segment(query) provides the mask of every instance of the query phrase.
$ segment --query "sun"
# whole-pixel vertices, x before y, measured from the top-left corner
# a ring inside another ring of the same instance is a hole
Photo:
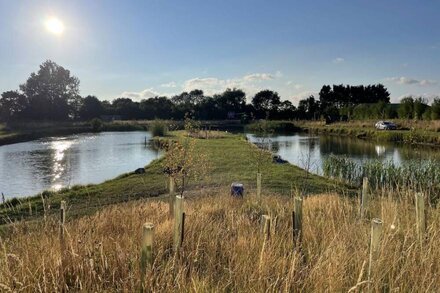
[[[52,18],[48,18],[45,22],[45,26],[48,31],[56,35],[60,35],[63,33],[64,29],[64,25],[59,19],[55,17],[50,17]]]

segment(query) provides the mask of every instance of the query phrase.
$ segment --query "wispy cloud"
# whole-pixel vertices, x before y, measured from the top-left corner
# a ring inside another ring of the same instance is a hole
[[[273,75],[266,73],[255,73],[253,74],[245,75],[243,78],[244,81],[257,81],[270,80],[274,79]]]
[[[420,80],[412,78],[401,76],[403,77],[390,77],[385,79],[386,81],[390,81],[400,85],[412,85],[427,86],[436,85],[437,83],[437,81],[431,80],[425,80],[427,79]]]
[[[286,84],[287,86],[291,86],[295,89],[297,90],[302,88],[305,87],[301,84],[297,84],[292,81],[287,81]]]
[[[334,59],[333,60],[332,62],[336,64],[342,63],[346,60],[345,59],[341,57],[338,57]]]
[[[170,81],[172,82],[162,84],[160,85],[161,87],[170,88],[175,88],[177,87],[177,83],[173,81]]]

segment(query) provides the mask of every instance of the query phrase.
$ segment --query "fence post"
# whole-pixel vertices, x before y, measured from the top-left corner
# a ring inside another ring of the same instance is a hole
[[[292,216],[293,218],[293,231],[295,245],[298,241],[300,243],[302,239],[302,208],[303,200],[301,197],[297,196],[294,199],[294,211]]]
[[[266,240],[270,239],[271,223],[271,217],[268,215],[263,215],[262,218],[262,223],[261,221],[262,232],[264,236],[264,240],[266,241]]]
[[[171,175],[169,178],[169,217],[172,218],[174,214],[174,210],[175,192],[175,182],[173,177]]]
[[[370,249],[369,258],[368,279],[369,283],[368,287],[368,291],[370,291],[371,280],[371,276],[373,267],[373,263],[375,262],[379,248],[381,234],[382,232],[382,227],[383,223],[382,220],[376,218],[372,220],[371,224]]]
[[[141,292],[145,291],[145,277],[147,270],[148,266],[152,266],[153,262],[153,253],[154,231],[154,225],[151,223],[145,223],[143,226],[143,230],[141,252]]]
[[[181,245],[182,243],[183,235],[182,235],[184,231],[183,230],[183,207],[184,197],[182,196],[177,196],[175,197],[174,216],[174,250],[177,251]]]
[[[362,191],[361,196],[361,206],[360,213],[361,218],[363,218],[365,217],[368,210],[369,200],[369,182],[368,177],[363,177]]]
[[[417,229],[418,237],[421,244],[423,241],[426,230],[425,206],[425,202],[423,193],[416,193],[415,195],[416,215]]]
[[[261,200],[261,180],[262,174],[259,172],[257,172],[257,199],[260,200]]]
[[[32,216],[32,206],[30,201],[28,202],[29,208],[29,216]]]

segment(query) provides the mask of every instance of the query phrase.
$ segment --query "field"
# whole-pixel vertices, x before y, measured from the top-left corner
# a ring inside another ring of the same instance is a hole
[[[369,261],[370,220],[359,218],[358,200],[329,193],[306,197],[303,201],[303,232],[302,242],[293,243],[291,213],[294,209],[291,197],[266,194],[260,205],[252,193],[247,194],[244,200],[231,198],[224,189],[207,190],[187,198],[185,205],[185,228],[183,245],[176,254],[172,248],[173,222],[168,216],[168,204],[160,200],[141,200],[112,206],[92,215],[68,221],[65,227],[65,246],[60,245],[58,222],[55,217],[36,223],[24,222],[12,225],[9,235],[0,239],[0,287],[4,291],[49,291],[59,291],[63,288],[82,292],[133,292],[140,289],[140,260],[142,225],[146,222],[154,223],[154,241],[152,253],[152,265],[148,266],[145,281],[146,291],[161,292],[265,292],[319,291],[340,292],[365,292],[369,285],[372,292],[408,291],[439,292],[440,254],[440,212],[438,208],[429,209],[426,239],[419,243],[416,231],[414,207],[411,194],[400,195],[400,200],[391,200],[389,196],[377,197],[370,203],[370,217],[380,217],[383,221],[383,229],[378,248],[372,263],[370,279],[368,279]],[[268,240],[261,231],[260,217],[264,214],[271,215],[273,220]]]

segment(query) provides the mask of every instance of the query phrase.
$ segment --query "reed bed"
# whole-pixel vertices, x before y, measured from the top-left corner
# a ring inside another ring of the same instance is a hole
[[[293,199],[274,195],[264,197],[260,205],[252,194],[242,200],[231,198],[226,190],[187,199],[185,204],[186,214],[184,242],[178,255],[172,251],[173,222],[168,217],[168,204],[158,200],[143,200],[110,207],[91,216],[68,221],[65,228],[67,244],[63,253],[60,244],[58,223],[54,218],[34,223],[24,222],[11,224],[0,240],[0,292],[43,292],[72,291],[89,292],[134,292],[140,289],[140,258],[142,226],[145,222],[153,222],[155,236],[153,254],[153,265],[148,270],[146,278],[147,290],[153,292],[247,292],[344,291],[357,292],[366,291],[370,229],[370,220],[358,218],[358,199],[328,194],[306,197],[303,206],[303,245],[293,244],[291,216],[293,209]],[[421,246],[416,235],[414,206],[408,195],[397,201],[385,196],[372,198],[369,217],[380,217],[384,224],[379,254],[372,271],[371,291],[406,291],[440,292],[438,278],[440,271],[440,213],[438,208],[429,208],[426,240]],[[263,214],[271,215],[273,221],[271,237],[265,242],[261,232],[260,219]]]
[[[417,191],[424,192],[432,202],[437,202],[440,189],[440,162],[437,160],[413,160],[406,162],[399,166],[395,165],[392,161],[368,160],[360,162],[344,156],[339,156],[331,155],[324,160],[323,167],[323,172],[325,176],[338,179],[351,184],[360,185],[363,177],[368,177],[371,186],[375,189],[396,189]]]

